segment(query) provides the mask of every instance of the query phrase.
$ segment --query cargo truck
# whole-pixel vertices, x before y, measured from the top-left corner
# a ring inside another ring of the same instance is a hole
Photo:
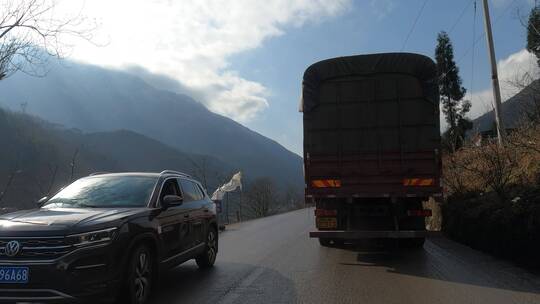
[[[425,217],[431,216],[432,211],[423,207],[423,202],[432,197],[438,200],[442,196],[439,107],[439,98],[436,66],[430,58],[422,55],[406,53],[386,53],[334,58],[315,63],[306,70],[304,75],[300,110],[303,114],[305,196],[306,202],[315,204],[315,219],[317,231],[310,232],[310,237],[318,238],[322,246],[329,246],[361,239],[397,239],[412,246],[422,246],[430,232],[426,231]]]

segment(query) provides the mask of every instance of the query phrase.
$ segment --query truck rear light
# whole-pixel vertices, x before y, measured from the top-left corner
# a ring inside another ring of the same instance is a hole
[[[316,217],[321,217],[336,216],[337,214],[337,210],[333,210],[319,209],[315,209],[315,213],[314,211]]]
[[[428,209],[423,209],[425,210],[408,210],[407,213],[408,216],[425,217],[431,217],[432,215],[432,210]]]
[[[341,187],[341,180],[335,179],[319,179],[317,180],[312,180],[311,183],[313,187],[318,188],[337,188]]]
[[[435,180],[431,178],[407,178],[403,179],[403,185],[406,186],[432,186],[435,184]]]

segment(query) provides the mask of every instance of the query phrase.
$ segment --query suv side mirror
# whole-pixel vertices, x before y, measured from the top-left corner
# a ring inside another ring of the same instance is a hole
[[[183,199],[181,196],[173,195],[167,195],[163,197],[161,204],[164,209],[166,209],[170,207],[171,206],[177,205],[181,205],[183,201]]]
[[[48,201],[49,197],[48,196],[44,196],[46,197],[43,197],[37,201],[37,207],[40,208]]]

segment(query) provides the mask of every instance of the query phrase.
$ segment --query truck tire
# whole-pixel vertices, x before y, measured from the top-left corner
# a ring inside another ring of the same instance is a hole
[[[337,239],[319,238],[319,242],[321,246],[328,247],[337,247],[337,248],[345,246],[344,245],[344,241],[342,240]]]
[[[332,242],[334,247],[340,248],[344,246],[344,240],[340,239],[333,239]]]
[[[331,240],[326,238],[319,238],[319,242],[321,246],[326,247],[331,247]]]

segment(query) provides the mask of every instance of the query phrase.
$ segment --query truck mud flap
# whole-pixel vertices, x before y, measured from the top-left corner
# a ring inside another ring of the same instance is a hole
[[[439,237],[443,234],[439,231],[314,231],[309,233],[309,237],[314,238],[344,239],[350,240],[353,239],[380,238],[393,238],[397,239],[402,238],[412,238],[435,237]]]

